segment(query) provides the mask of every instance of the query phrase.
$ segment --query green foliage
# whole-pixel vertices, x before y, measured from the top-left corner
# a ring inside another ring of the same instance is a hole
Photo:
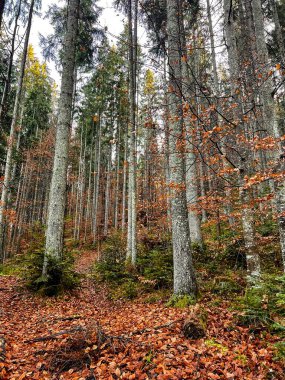
[[[6,260],[4,264],[0,264],[0,276],[10,276],[19,274],[20,268],[20,264],[18,261],[18,256],[14,258],[11,260],[7,261]]]
[[[221,257],[220,261],[224,264],[229,268],[234,269],[246,269],[246,261],[245,248],[243,239],[235,239],[227,243],[224,253]]]
[[[169,287],[172,285],[173,273],[173,262],[172,253],[170,249],[163,250],[161,249],[152,249],[154,250],[146,251],[142,252],[138,257],[137,268],[138,272],[147,279],[155,281],[155,288]]]
[[[274,346],[275,351],[275,355],[274,360],[276,360],[280,361],[285,362],[285,341],[280,341],[282,342],[277,342]]]
[[[124,236],[119,232],[115,231],[114,233],[109,235],[103,243],[101,248],[101,252],[99,260],[95,263],[92,271],[95,278],[100,281],[113,282],[118,284],[122,284],[125,279],[133,278],[132,274],[127,271],[125,259],[126,245]]]
[[[192,253],[194,262],[199,266],[199,265],[203,266],[205,263],[209,263],[211,257],[210,253],[207,248],[206,245],[202,245],[195,243],[193,243],[192,246]]]
[[[169,300],[167,303],[168,308],[169,307],[184,308],[186,307],[195,305],[197,301],[196,300],[196,299],[188,295],[173,295]]]
[[[212,290],[212,292],[221,295],[226,295],[228,296],[237,294],[243,291],[243,287],[238,283],[236,279],[233,279],[229,277],[219,277],[215,278]]]
[[[109,283],[112,298],[124,298],[131,299],[142,293],[148,293],[160,289],[168,288],[172,286],[173,268],[172,255],[168,241],[157,241],[156,247],[153,238],[149,239],[144,236],[143,243],[140,243],[138,249],[138,258],[136,267],[131,266],[126,260],[126,247],[125,236],[115,231],[109,235],[103,243],[101,249],[100,259],[94,265],[92,274],[95,279],[99,281],[103,281]],[[149,246],[155,247],[149,250]]]
[[[266,218],[268,219],[263,220],[261,224],[258,226],[257,227],[257,231],[261,236],[265,237],[276,234],[277,230],[277,223],[271,219],[270,218]]]
[[[244,297],[240,300],[240,304],[236,307],[242,311],[238,318],[239,323],[243,325],[251,325],[254,327],[267,327],[275,331],[285,331],[285,326],[282,320],[284,321],[285,313],[285,275],[281,276],[264,276],[260,282],[253,287],[247,289]]]
[[[151,350],[143,357],[143,361],[144,360],[146,364],[151,364],[155,356],[155,353]]]
[[[114,299],[133,299],[137,297],[139,293],[139,287],[137,283],[135,283],[135,281],[131,279],[127,279],[124,283],[120,285],[113,290],[111,292],[111,298]]]
[[[54,296],[59,294],[66,290],[71,290],[78,286],[80,282],[80,276],[73,270],[74,258],[71,253],[65,253],[64,258],[62,259],[58,259],[51,256],[47,257],[48,264],[47,265],[47,273],[44,277],[42,274],[44,259],[44,249],[37,249],[29,252],[24,258],[24,266],[22,270],[22,277],[27,288],[44,296]]]

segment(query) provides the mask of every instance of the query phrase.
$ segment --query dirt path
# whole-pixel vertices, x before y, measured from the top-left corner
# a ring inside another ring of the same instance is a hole
[[[253,379],[285,379],[281,364],[273,360],[274,354],[272,346],[278,340],[268,334],[263,336],[250,334],[248,329],[236,326],[232,315],[224,305],[214,308],[209,305],[203,305],[208,313],[208,326],[206,338],[195,341],[185,339],[181,333],[181,322],[156,329],[154,327],[176,321],[187,316],[188,310],[168,308],[162,303],[146,304],[141,301],[132,302],[107,300],[107,290],[89,280],[83,280],[82,287],[75,292],[55,299],[45,299],[32,295],[18,287],[19,281],[14,277],[0,277],[0,293],[1,297],[0,318],[0,335],[5,341],[5,362],[0,363],[0,378],[6,380],[41,379],[67,379],[87,380],[98,379],[182,379]],[[86,272],[92,260],[88,253],[76,267],[82,272]],[[36,338],[50,337],[45,340],[35,342]]]

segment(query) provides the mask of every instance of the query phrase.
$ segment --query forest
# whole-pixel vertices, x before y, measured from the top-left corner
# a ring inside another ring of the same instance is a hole
[[[280,380],[285,379],[285,0],[26,0],[0,0],[0,297],[0,380],[95,380],[99,379],[188,380]]]

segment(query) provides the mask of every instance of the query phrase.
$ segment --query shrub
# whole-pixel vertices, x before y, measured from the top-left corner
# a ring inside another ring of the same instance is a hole
[[[212,292],[221,295],[234,295],[240,293],[243,289],[243,287],[238,283],[236,279],[234,279],[227,277],[217,277],[214,282],[212,290]]]
[[[47,257],[48,263],[46,276],[42,276],[42,272],[44,260],[44,249],[38,249],[30,252],[24,257],[24,265],[21,273],[27,288],[42,295],[49,296],[55,296],[66,290],[72,289],[78,286],[80,282],[80,275],[73,270],[74,258],[71,253],[65,253],[63,259],[59,259],[49,256]]]
[[[120,232],[115,232],[106,238],[102,246],[100,259],[94,265],[93,269],[93,274],[96,279],[100,281],[105,281],[111,284],[111,298],[133,298],[142,292],[150,292],[154,289],[159,289],[165,287],[169,287],[172,283],[173,271],[172,254],[169,248],[169,241],[158,240],[156,247],[155,244],[154,236],[144,236],[144,243],[140,242],[138,245],[138,255],[137,264],[135,268],[128,263],[125,258],[126,246],[125,238]],[[156,248],[150,249],[150,246]]]
[[[226,264],[229,268],[234,269],[246,269],[246,260],[245,249],[244,240],[242,239],[235,239],[226,246],[224,253],[221,259],[222,262]]]
[[[259,226],[257,226],[257,231],[261,236],[265,237],[276,234],[278,230],[277,227],[277,223],[271,219],[269,218],[265,218]]]
[[[125,258],[126,244],[123,235],[118,232],[114,232],[114,233],[107,237],[103,243],[101,249],[101,254],[99,259],[94,265],[93,270],[93,274],[96,279],[100,281],[105,281],[111,283],[115,283],[122,284],[126,278],[133,278],[133,276],[127,271]]]
[[[154,249],[149,251],[146,251],[138,255],[137,268],[138,272],[147,279],[155,281],[155,288],[159,288],[168,287],[172,285],[173,277],[173,262],[172,253],[170,249]]]
[[[131,279],[127,279],[124,283],[120,285],[112,291],[111,292],[111,298],[114,299],[122,299],[120,298],[127,299],[133,299],[137,297],[139,292],[139,287],[137,283],[135,283],[135,281]]]
[[[282,322],[282,317],[284,321],[285,311],[285,275],[281,276],[264,276],[260,282],[253,287],[246,290],[245,295],[241,300],[241,304],[237,306],[243,312],[238,318],[239,323],[245,325],[251,325],[254,327],[267,327],[276,331],[285,331],[285,326]]]

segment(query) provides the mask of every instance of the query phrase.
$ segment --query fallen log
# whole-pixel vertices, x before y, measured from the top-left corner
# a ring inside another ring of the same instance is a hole
[[[203,309],[201,309],[199,305],[196,305],[190,312],[189,316],[186,318],[183,324],[182,329],[183,333],[186,338],[194,339],[198,339],[203,338],[206,334],[206,328],[207,316]]]

